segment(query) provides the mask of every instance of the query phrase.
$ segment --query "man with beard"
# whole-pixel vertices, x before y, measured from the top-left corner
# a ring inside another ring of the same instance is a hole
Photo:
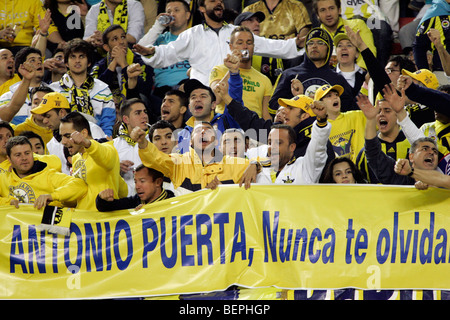
[[[14,56],[10,50],[5,48],[6,49],[0,49],[0,96],[9,91],[9,87],[15,83],[20,81],[20,77],[14,72]]]
[[[62,138],[61,143],[67,148],[72,160],[73,176],[79,178],[85,182],[88,186],[86,195],[78,201],[77,208],[84,210],[97,210],[95,201],[98,194],[105,189],[113,189],[113,194],[115,199],[123,198],[128,195],[128,187],[125,181],[120,175],[120,163],[118,153],[114,146],[112,141],[100,143],[93,139],[92,136],[89,123],[83,115],[78,112],[71,112],[60,120],[60,133]]]
[[[42,61],[42,55],[40,50],[31,47],[27,47],[20,50],[15,57],[15,68],[22,80],[19,82],[14,84],[9,88],[9,92],[4,93],[0,98],[0,119],[10,122],[15,125],[22,123],[30,115],[31,105],[31,101],[28,93],[30,89],[41,86],[43,84],[42,80],[44,75],[44,69]],[[23,77],[21,73],[22,68],[25,71],[32,72],[33,76],[29,79]],[[13,96],[20,99],[14,101]]]
[[[44,95],[39,105],[31,110],[32,116],[37,116],[42,118],[42,124],[52,132],[53,136],[47,144],[46,147],[49,153],[50,154],[58,156],[62,164],[62,172],[70,175],[70,168],[67,163],[64,153],[63,145],[61,143],[61,136],[59,132],[61,118],[65,117],[70,111],[70,106],[67,99],[62,94],[55,92],[51,92]],[[100,127],[93,123],[89,122],[90,127],[93,137],[98,139],[106,137],[104,133]]]
[[[177,90],[171,90],[166,92],[161,105],[161,120],[164,120],[170,123],[177,129],[181,129],[185,127],[185,115],[188,110],[188,99],[183,91]]]
[[[162,68],[187,59],[191,65],[190,78],[198,80],[207,86],[210,72],[213,67],[222,63],[225,57],[230,51],[228,43],[231,33],[235,26],[224,22],[223,12],[225,8],[223,0],[199,0],[199,11],[204,15],[205,23],[194,26],[181,33],[176,40],[166,45],[162,45],[148,48],[138,45],[134,48],[144,56],[144,62],[150,65],[154,68]],[[255,54],[265,56],[289,59],[297,57],[302,53],[299,49],[303,47],[303,41],[300,37],[287,40],[273,40],[255,36]]]
[[[269,78],[252,67],[252,63],[254,48],[254,37],[250,29],[243,27],[238,27],[231,32],[230,43],[230,51],[245,52],[245,55],[240,54],[240,62],[237,70],[230,70],[223,64],[214,67],[210,75],[210,86],[214,87],[217,83],[223,79],[227,81],[229,77],[229,72],[234,73],[239,73],[243,80],[243,97],[244,105],[257,113],[261,117],[267,120],[271,118],[268,109],[268,105],[272,91],[272,85]],[[221,101],[217,101],[216,110],[217,113],[224,113],[225,104]]]

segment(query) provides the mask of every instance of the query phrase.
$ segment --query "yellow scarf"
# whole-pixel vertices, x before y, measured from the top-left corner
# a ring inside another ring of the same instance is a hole
[[[90,99],[89,91],[93,88],[94,84],[94,79],[92,76],[88,75],[86,79],[80,88],[76,87],[71,77],[70,71],[68,71],[59,81],[62,88],[66,91],[71,93],[71,98],[69,99],[69,103],[72,111],[78,111],[89,115],[94,116],[94,112]]]
[[[134,147],[136,143],[135,141],[131,139],[129,135],[130,133],[126,124],[122,122],[118,130],[118,136],[122,138],[130,145]],[[149,129],[146,130],[146,135],[148,135]]]
[[[102,0],[100,4],[99,13],[98,17],[97,30],[102,32],[111,25],[115,24],[119,25],[123,28],[125,32],[127,32],[128,18],[127,0],[123,0],[121,4],[116,7],[114,13],[113,23],[110,22],[107,10],[107,7],[104,0]]]

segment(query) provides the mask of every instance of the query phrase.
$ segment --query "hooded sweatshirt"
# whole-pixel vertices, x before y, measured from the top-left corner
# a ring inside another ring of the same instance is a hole
[[[297,77],[302,82],[304,89],[304,95],[313,96],[316,90],[323,85],[327,84],[334,85],[339,85],[344,88],[344,92],[341,96],[342,108],[342,112],[353,110],[359,110],[356,104],[356,100],[352,93],[352,89],[344,77],[336,72],[330,67],[329,62],[333,49],[333,42],[328,32],[320,28],[313,28],[307,35],[305,44],[311,40],[321,40],[325,42],[328,48],[325,62],[321,67],[317,68],[315,64],[309,58],[307,49],[302,63],[298,66],[287,69],[281,74],[269,104],[269,112],[274,116],[278,108],[278,99],[281,98],[289,99],[293,97],[291,90],[291,80]]]

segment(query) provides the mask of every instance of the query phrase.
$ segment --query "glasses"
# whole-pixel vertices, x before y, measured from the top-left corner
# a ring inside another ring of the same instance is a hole
[[[322,46],[326,46],[326,43],[323,41],[309,41],[306,45],[310,47],[314,45]]]
[[[400,70],[398,70],[390,68],[385,68],[385,72],[388,74],[391,74],[393,72],[400,72]]]

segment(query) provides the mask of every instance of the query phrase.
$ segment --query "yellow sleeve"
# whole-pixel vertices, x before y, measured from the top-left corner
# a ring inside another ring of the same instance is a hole
[[[227,72],[227,70],[224,70],[224,66],[223,65],[219,65],[212,68],[209,78],[209,84],[211,85],[212,82],[220,80],[224,77]]]
[[[264,96],[272,96],[273,89],[272,84],[270,80],[267,76],[264,75],[264,81],[263,79],[264,85]]]
[[[98,165],[103,167],[109,170],[113,169],[115,165],[114,161],[119,161],[119,159],[117,151],[112,144],[112,142],[100,143],[95,140],[91,140],[91,146],[85,150]]]
[[[128,186],[124,179],[120,176],[119,177],[119,183],[118,198],[124,198],[128,196]]]
[[[158,150],[156,146],[152,143],[150,141],[145,149],[139,149],[139,155],[143,164],[148,167],[160,171],[165,176],[172,179],[172,177],[175,171],[175,159],[172,158],[176,156],[176,154],[170,155],[164,153]]]
[[[54,186],[54,192],[50,193],[54,201],[69,202],[73,202],[78,200],[82,198],[87,192],[87,185],[82,179],[73,177],[62,173],[57,172],[51,168],[49,175],[49,182]]]

